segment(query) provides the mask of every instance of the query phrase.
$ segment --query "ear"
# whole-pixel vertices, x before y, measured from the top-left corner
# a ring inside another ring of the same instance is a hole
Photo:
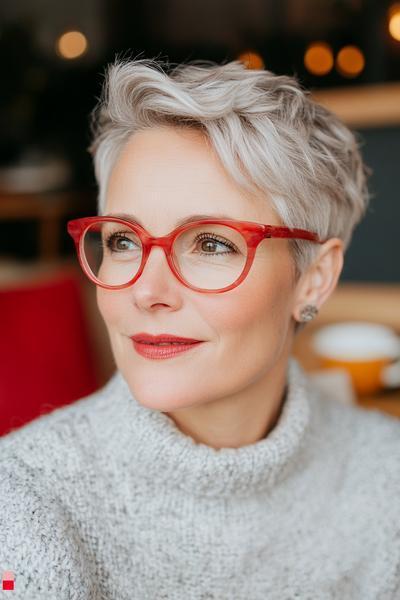
[[[319,311],[323,304],[328,298],[335,288],[341,273],[343,266],[343,241],[338,238],[331,238],[322,245],[316,258],[306,271],[302,274],[297,283],[294,297],[293,316],[298,322],[301,322],[301,310],[307,305],[314,305]]]

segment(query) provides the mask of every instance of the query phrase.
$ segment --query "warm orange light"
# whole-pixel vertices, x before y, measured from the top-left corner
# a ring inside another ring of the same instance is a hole
[[[325,42],[314,42],[308,46],[304,55],[304,62],[305,66],[309,72],[315,75],[324,75],[330,72],[334,63],[332,48]]]
[[[86,52],[88,44],[87,39],[84,34],[78,31],[68,31],[63,34],[58,38],[56,46],[57,51],[60,56],[65,59],[73,59],[77,58],[81,56]]]
[[[261,56],[256,52],[251,51],[242,52],[238,57],[238,60],[245,64],[246,68],[251,69],[263,69],[265,66],[264,62]]]
[[[388,27],[390,35],[397,41],[400,41],[400,4],[396,3],[391,6],[388,11],[389,17],[389,22]]]
[[[361,50],[355,46],[349,45],[342,48],[339,52],[336,58],[336,67],[339,73],[345,77],[355,77],[361,73],[364,68],[365,64],[364,56]]]

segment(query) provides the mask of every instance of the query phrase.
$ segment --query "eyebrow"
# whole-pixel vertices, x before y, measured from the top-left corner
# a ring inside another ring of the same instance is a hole
[[[178,227],[185,224],[199,220],[206,219],[223,219],[234,220],[231,216],[224,214],[215,214],[211,215],[203,214],[193,214],[177,220],[174,226]],[[106,216],[113,217],[124,219],[144,227],[140,220],[133,215],[128,213],[110,213],[102,216]]]

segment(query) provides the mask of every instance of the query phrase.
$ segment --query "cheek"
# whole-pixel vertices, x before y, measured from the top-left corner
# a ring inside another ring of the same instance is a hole
[[[283,329],[288,325],[290,314],[291,290],[286,281],[277,277],[273,280],[261,281],[249,281],[249,285],[237,288],[235,293],[221,300],[220,309],[215,316],[216,328],[221,334],[230,333],[236,337],[243,337],[247,335],[271,339],[274,333],[281,335]]]
[[[112,352],[118,369],[123,369],[123,361],[126,350],[124,343],[124,336],[120,336],[120,332],[129,331],[123,323],[124,315],[129,315],[130,311],[128,310],[127,303],[122,294],[120,296],[114,292],[110,293],[99,287],[97,289],[97,303],[99,311],[104,321],[108,334]]]
[[[122,306],[122,298],[115,294],[116,293],[110,294],[105,290],[97,286],[97,291],[96,293],[98,309],[107,327],[107,328],[119,326],[119,322],[125,313]]]
[[[217,343],[214,348],[215,354],[216,373],[231,373],[230,388],[237,389],[245,382],[255,381],[273,366],[285,350],[288,340],[290,321],[290,305],[291,295],[288,286],[276,279],[275,282],[253,283],[245,287],[236,289],[236,293],[219,300],[218,309],[209,307],[207,315],[208,320],[215,332]],[[225,387],[227,384],[224,376]]]

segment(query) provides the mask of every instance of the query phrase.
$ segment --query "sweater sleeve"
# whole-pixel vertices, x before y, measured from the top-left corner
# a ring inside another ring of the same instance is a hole
[[[1,576],[5,570],[13,571],[15,579],[13,598],[20,600],[84,600],[99,598],[93,567],[80,538],[78,530],[55,493],[40,480],[40,473],[28,465],[20,458],[14,455],[6,460],[4,454],[0,460],[1,473],[0,486],[0,566]]]

